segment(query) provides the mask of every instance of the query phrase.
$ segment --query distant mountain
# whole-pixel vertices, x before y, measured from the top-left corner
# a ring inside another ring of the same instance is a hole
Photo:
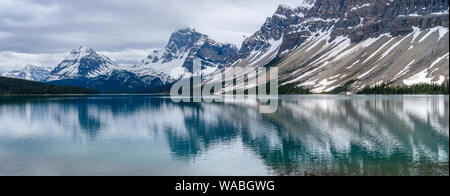
[[[92,49],[86,46],[81,46],[73,50],[68,57],[65,58],[51,73],[47,81],[63,80],[86,79],[90,79],[110,74],[115,70],[119,70],[119,66],[107,57],[99,54]]]
[[[364,88],[384,83],[392,85],[411,85],[421,83],[443,84],[449,80],[449,0],[404,0],[400,1],[386,0],[345,0],[341,1],[327,0],[303,0],[300,7],[279,6],[274,15],[266,20],[259,30],[243,42],[242,47],[239,51],[239,59],[232,66],[239,67],[268,67],[279,66],[281,85],[291,85],[308,88],[316,93],[329,92],[337,88],[346,87],[345,91],[352,92],[358,92]]]
[[[165,83],[173,82],[183,78],[190,78],[193,74],[193,59],[200,59],[201,61],[203,74],[210,74],[232,63],[238,59],[238,50],[236,46],[229,44],[220,43],[211,39],[207,35],[199,33],[193,29],[188,28],[176,31],[172,34],[166,47],[160,50],[156,50],[140,63],[135,66],[131,71],[136,73],[140,76],[147,76],[158,77]]]
[[[0,77],[0,95],[6,95],[29,94],[96,94],[99,92],[94,90],[85,88],[78,87],[64,86],[59,86],[37,82],[26,80],[11,78],[4,77]]]
[[[94,89],[103,92],[135,92],[150,88],[160,87],[163,83],[156,81],[159,80],[151,77],[141,77],[132,72],[120,67],[119,65],[106,56],[98,54],[95,50],[86,46],[80,46],[72,51],[51,73],[46,82],[57,85],[65,85],[83,87]]]
[[[6,77],[34,81],[43,81],[47,79],[50,75],[50,73],[52,69],[51,67],[40,67],[31,65],[27,65],[23,68],[18,70],[15,70],[1,74],[1,76]]]
[[[174,32],[171,36],[169,42],[165,48],[160,50],[156,50],[141,62],[130,68],[121,67],[107,57],[99,54],[94,50],[86,46],[82,46],[72,51],[69,56],[56,67],[51,73],[47,82],[59,85],[70,85],[90,88],[105,92],[109,91],[116,92],[151,92],[168,91],[168,88],[175,82],[183,78],[190,78],[193,74],[193,59],[200,59],[201,61],[203,74],[210,74],[235,61],[238,57],[238,48],[231,44],[225,44],[214,41],[206,35],[197,32],[193,29],[184,29]]]

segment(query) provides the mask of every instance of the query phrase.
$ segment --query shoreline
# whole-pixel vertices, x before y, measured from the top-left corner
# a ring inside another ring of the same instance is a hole
[[[0,97],[38,97],[36,96],[47,97],[56,96],[67,97],[71,96],[75,97],[80,96],[78,97],[89,96],[170,96],[170,94],[147,94],[132,93],[128,94],[12,94],[8,95],[0,94]],[[335,96],[344,97],[365,96],[450,96],[449,94],[280,94],[277,96]],[[271,95],[262,95],[260,96],[269,97],[273,95]],[[223,95],[226,96],[234,96],[232,95]],[[195,96],[187,96],[190,97],[197,97]],[[252,95],[250,96],[254,96],[256,95]],[[181,96],[179,97],[183,97],[185,96]],[[213,96],[215,95],[210,95]],[[247,96],[249,95],[244,95]]]

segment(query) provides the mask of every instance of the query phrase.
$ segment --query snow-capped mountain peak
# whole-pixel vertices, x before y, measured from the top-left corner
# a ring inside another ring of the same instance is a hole
[[[158,77],[163,81],[168,81],[172,82],[183,78],[192,77],[193,61],[195,59],[201,59],[203,74],[209,74],[233,62],[237,59],[237,47],[231,44],[226,44],[215,41],[206,35],[198,32],[195,29],[187,28],[178,30],[171,35],[168,43],[164,49],[156,50],[140,63],[135,66],[133,72],[138,73],[138,75],[143,76],[149,75]]]
[[[81,46],[77,48],[76,48],[71,51],[70,55],[65,58],[65,60],[79,59],[84,57],[94,55],[98,55],[95,51],[87,46]]]
[[[76,48],[52,71],[48,81],[60,80],[77,79],[82,79],[93,78],[109,74],[114,70],[119,69],[119,67],[117,64],[107,57],[99,54],[94,50],[86,46],[81,46]]]

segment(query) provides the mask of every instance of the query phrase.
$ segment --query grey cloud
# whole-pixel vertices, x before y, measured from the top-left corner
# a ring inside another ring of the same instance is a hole
[[[198,31],[203,32],[220,41],[233,43],[239,45],[245,35],[249,35],[256,31],[265,20],[265,18],[272,15],[278,4],[283,3],[293,5],[299,4],[300,0],[186,0],[69,0],[65,1],[55,0],[0,0],[0,51],[9,51],[34,54],[67,52],[79,45],[88,45],[99,51],[110,51],[123,56],[128,56],[123,52],[132,51],[136,54],[141,54],[135,50],[145,51],[149,48],[159,48],[165,45],[171,33],[177,29],[187,27],[195,27]],[[0,66],[4,66],[5,62],[0,62]]]

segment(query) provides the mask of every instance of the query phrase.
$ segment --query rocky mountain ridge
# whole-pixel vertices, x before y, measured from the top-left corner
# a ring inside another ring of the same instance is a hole
[[[449,16],[448,11],[449,5],[447,0],[379,0],[347,0],[343,1],[323,0],[311,1],[307,0],[299,7],[279,6],[274,15],[266,20],[259,31],[245,40],[239,52],[240,59],[232,66],[237,67],[249,67],[276,66],[280,68],[280,78],[282,85],[293,84],[299,87],[305,87],[316,93],[328,92],[347,83],[352,82],[347,92],[356,92],[365,87],[383,83],[394,85],[409,85],[421,83],[429,83],[442,84],[448,81],[448,26]],[[215,75],[216,79],[221,76]]]
[[[134,71],[142,75],[159,75],[163,80],[170,81],[176,81],[182,78],[187,78],[193,76],[193,59],[197,59],[201,60],[202,70],[202,74],[209,74],[233,62],[237,59],[237,54],[238,50],[236,46],[229,44],[220,43],[213,40],[206,35],[198,32],[195,29],[187,28],[176,31],[172,34],[167,45],[164,49],[156,50],[140,63],[134,66]]]

